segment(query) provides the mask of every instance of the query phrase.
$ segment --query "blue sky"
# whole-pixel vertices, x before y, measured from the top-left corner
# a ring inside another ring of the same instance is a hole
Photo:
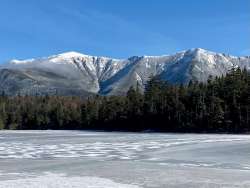
[[[171,54],[181,50],[199,47],[214,51],[222,52],[237,55],[250,55],[250,0],[122,0],[18,0],[0,0],[0,62],[15,58],[19,59],[23,59],[35,57],[41,57],[68,51],[76,51],[87,54],[94,55],[103,55],[118,58],[124,58],[134,55],[154,55]]]

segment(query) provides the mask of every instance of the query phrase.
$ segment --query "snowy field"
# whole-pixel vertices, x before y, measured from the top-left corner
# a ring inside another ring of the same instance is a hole
[[[169,188],[204,188],[231,188],[235,187],[240,188],[250,188],[250,136],[246,135],[217,135],[195,134],[167,134],[145,133],[111,133],[95,132],[73,131],[0,131],[0,187],[7,188],[31,188],[35,187],[40,188],[79,188]]]

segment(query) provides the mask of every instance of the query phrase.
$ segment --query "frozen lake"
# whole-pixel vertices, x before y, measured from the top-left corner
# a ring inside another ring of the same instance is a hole
[[[250,136],[246,135],[217,135],[195,134],[169,134],[147,133],[111,133],[95,132],[73,131],[0,131],[0,187],[9,188],[28,188],[32,187],[43,188],[62,188],[66,187],[83,188],[183,188],[201,187],[208,188],[220,187],[223,188],[239,187],[250,188]]]

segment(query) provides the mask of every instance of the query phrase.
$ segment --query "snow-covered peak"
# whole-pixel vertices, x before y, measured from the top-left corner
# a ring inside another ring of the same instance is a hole
[[[191,49],[190,49],[186,51],[185,52],[186,56],[188,54],[194,56],[213,56],[229,58],[238,58],[238,57],[223,53],[218,53],[208,50],[200,48],[193,48]]]
[[[85,58],[84,59],[88,58],[86,59],[92,59],[97,57],[87,55],[72,51],[73,52],[60,53],[62,54],[55,55],[48,57],[49,60],[55,63],[66,62],[66,61],[71,62],[72,60],[81,58],[81,59]]]
[[[209,52],[210,54],[210,51],[206,50],[202,48],[192,48],[194,49],[190,49],[196,52],[203,53],[208,53]]]
[[[86,58],[91,59],[96,58],[98,57],[92,56],[87,55],[72,51],[72,52],[61,53],[61,54],[49,56],[50,57],[45,57],[34,59],[30,59],[20,60],[14,59],[9,62],[10,64],[15,65],[22,65],[32,63],[46,63],[50,62],[55,63],[71,63],[73,59]]]
[[[57,57],[68,58],[83,57],[89,56],[87,55],[72,51],[70,52],[62,53],[57,55]]]
[[[185,50],[185,54],[189,54],[195,56],[201,54],[208,55],[206,54],[211,55],[215,55],[217,54],[211,51],[200,48],[193,48],[191,49],[190,49],[186,51]]]

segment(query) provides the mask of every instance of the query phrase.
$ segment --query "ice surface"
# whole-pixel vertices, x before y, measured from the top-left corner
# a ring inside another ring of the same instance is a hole
[[[94,188],[99,187],[143,187],[147,188],[152,187],[156,188],[175,187],[180,188],[185,187],[204,187],[208,188],[221,187],[250,187],[250,135],[218,135],[196,134],[167,134],[145,133],[116,133],[73,131],[0,131],[0,187],[55,187],[90,187]]]
[[[42,176],[31,177],[22,179],[9,180],[1,181],[0,183],[0,187],[7,188],[16,188],[14,187],[23,188],[31,188],[29,187],[36,188],[139,188],[139,186],[133,185],[124,184],[116,183],[108,179],[101,178],[95,177],[66,177],[65,175],[61,174],[56,174],[48,173]]]

